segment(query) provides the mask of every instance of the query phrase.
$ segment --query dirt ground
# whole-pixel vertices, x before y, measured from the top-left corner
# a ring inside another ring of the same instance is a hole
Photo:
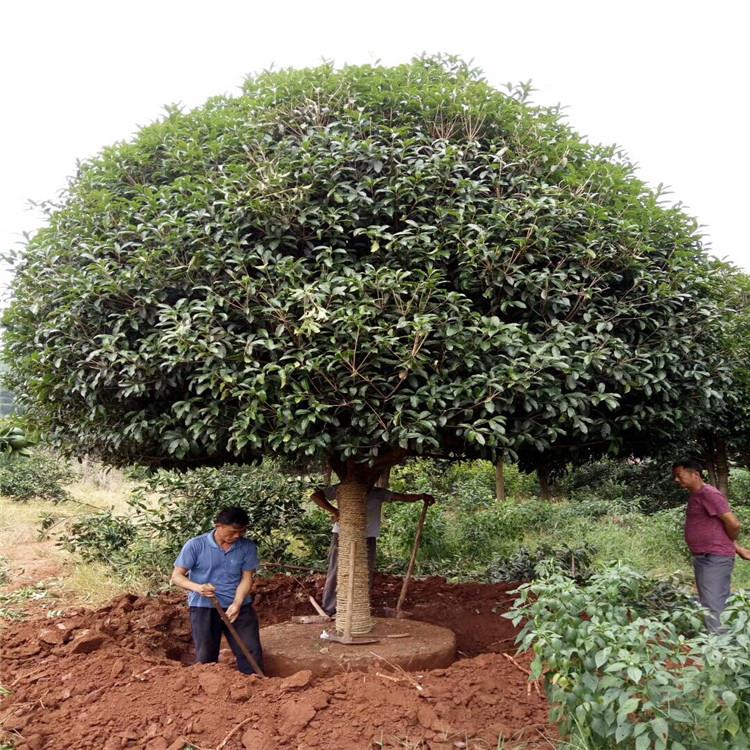
[[[450,628],[456,633],[459,659],[448,668],[410,674],[379,665],[368,672],[344,672],[329,678],[316,678],[304,671],[287,678],[258,679],[237,673],[230,650],[223,650],[221,664],[190,666],[193,657],[185,598],[180,592],[156,597],[122,596],[97,610],[74,609],[61,616],[12,624],[3,630],[0,651],[0,685],[9,692],[0,703],[0,724],[7,740],[19,750],[118,750],[125,748],[176,750],[191,747],[201,750],[344,750],[360,748],[401,748],[405,750],[533,750],[553,747],[556,735],[547,722],[547,703],[527,682],[527,658],[512,662],[514,628],[501,616],[511,602],[508,585],[449,584],[439,577],[414,581],[405,607],[418,619]],[[320,594],[322,576],[297,577],[280,574],[261,581],[256,605],[262,625],[282,622],[294,614],[312,614],[306,596]],[[397,577],[377,575],[372,607],[395,606],[402,580]]]

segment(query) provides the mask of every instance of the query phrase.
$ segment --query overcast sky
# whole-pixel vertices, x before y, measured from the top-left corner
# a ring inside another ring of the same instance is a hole
[[[537,103],[566,105],[569,122],[592,141],[620,144],[640,166],[640,175],[654,185],[661,182],[700,220],[715,255],[727,258],[750,272],[750,245],[746,233],[750,151],[748,147],[748,75],[750,68],[747,3],[737,0],[673,1],[459,0],[295,1],[181,0],[28,0],[3,4],[0,61],[3,113],[0,123],[0,251],[18,245],[24,232],[40,226],[40,215],[28,209],[28,201],[54,197],[74,171],[76,159],[91,157],[107,144],[130,137],[137,128],[158,118],[165,104],[198,105],[211,95],[236,92],[244,77],[263,68],[313,65],[325,58],[340,64],[368,62],[399,63],[423,52],[449,52],[475,61],[493,84],[533,79]]]

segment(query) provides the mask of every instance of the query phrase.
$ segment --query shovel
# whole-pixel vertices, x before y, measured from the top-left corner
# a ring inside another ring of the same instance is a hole
[[[239,636],[234,626],[227,616],[216,596],[211,597],[213,604],[232,637],[238,645],[243,654],[253,669],[255,673],[262,678],[266,677],[254,657]]]
[[[403,581],[401,590],[395,610],[386,606],[383,611],[386,615],[400,619],[407,617],[410,613],[402,611],[402,609],[412,575],[421,540],[421,536],[428,508],[428,503],[424,502],[418,522],[411,557]]]

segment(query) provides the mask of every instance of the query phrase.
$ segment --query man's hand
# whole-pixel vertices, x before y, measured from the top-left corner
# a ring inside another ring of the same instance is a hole
[[[209,598],[215,597],[215,588],[213,584],[208,583],[204,583],[199,585],[197,592],[202,596]]]
[[[325,496],[322,490],[318,489],[311,494],[310,499],[319,507],[329,513],[332,520],[335,523],[339,521],[339,512],[338,508],[330,503]]]
[[[750,561],[750,549],[740,546],[735,540],[735,546],[736,554],[742,559]]]
[[[725,528],[725,530],[730,539],[735,540],[738,538],[741,528],[739,520],[733,512],[729,511],[729,512],[722,514],[718,516]]]
[[[225,613],[229,621],[233,623],[237,618],[240,612],[241,604],[234,602],[226,609]]]
[[[434,496],[433,496],[429,494],[423,493],[421,497],[423,501],[428,507],[432,505],[436,502]]]

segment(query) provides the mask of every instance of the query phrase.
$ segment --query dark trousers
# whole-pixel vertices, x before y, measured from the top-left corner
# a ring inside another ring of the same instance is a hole
[[[253,674],[254,671],[214,607],[189,607],[193,639],[196,653],[196,663],[213,663],[218,661],[222,633],[225,636],[236,658],[239,671],[245,674]],[[238,635],[256,660],[263,670],[262,651],[260,643],[258,619],[252,603],[242,606],[236,620],[232,623]]]
[[[321,605],[324,611],[331,616],[335,614],[337,603],[337,582],[338,560],[338,549],[339,535],[333,532],[328,558],[328,568],[323,592]],[[370,579],[370,585],[372,585],[376,557],[377,537],[367,537],[367,554]]]
[[[723,631],[720,625],[720,616],[725,607],[726,601],[731,592],[731,579],[735,561],[735,557],[712,555],[694,555],[693,562],[696,585],[701,605],[707,609],[706,624],[710,632],[719,633]]]

